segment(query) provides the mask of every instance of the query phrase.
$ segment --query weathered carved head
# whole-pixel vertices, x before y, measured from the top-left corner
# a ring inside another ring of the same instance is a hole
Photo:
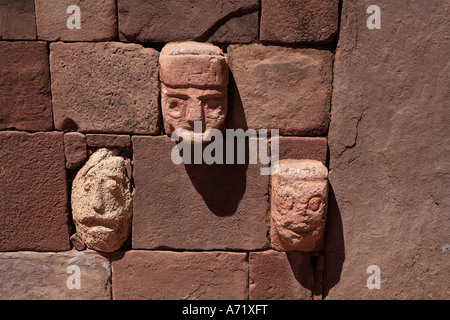
[[[160,73],[162,96],[162,109],[165,131],[169,137],[177,129],[183,129],[189,131],[191,141],[198,141],[200,134],[194,135],[194,122],[202,124],[202,133],[209,129],[216,129],[224,131],[227,105],[228,64],[225,56],[220,48],[208,43],[186,42],[168,43],[162,50],[160,56]]]
[[[323,245],[323,237],[326,218],[328,198],[328,182],[327,177],[328,173],[327,169],[321,162],[313,160],[280,160],[278,170],[272,177],[271,223],[271,233],[272,247],[280,251],[314,251],[321,250]]]
[[[88,248],[104,252],[111,252],[119,249],[124,243],[130,233],[132,210],[132,198],[130,182],[126,174],[125,159],[118,155],[118,150],[99,149],[93,154],[77,174],[73,182],[71,202],[73,217],[77,234]]]

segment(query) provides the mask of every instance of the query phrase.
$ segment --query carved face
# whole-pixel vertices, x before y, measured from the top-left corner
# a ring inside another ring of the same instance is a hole
[[[300,251],[312,251],[320,242],[324,231],[328,197],[328,185],[326,173],[326,168],[319,162],[311,160],[290,160],[280,162],[280,170],[273,176],[272,189],[272,226],[281,245],[284,250],[289,251],[293,250]]]
[[[227,96],[228,68],[225,56],[220,49],[210,44],[191,42],[183,42],[181,43],[172,43],[165,46],[161,52],[160,59],[160,72],[162,96],[162,109],[165,131],[169,137],[176,129],[184,129],[189,133],[191,141],[201,139],[200,135],[210,129],[224,130],[227,110]],[[201,127],[194,127],[196,121]]]
[[[83,167],[77,174],[73,182],[72,193],[72,209],[74,222],[78,236],[83,240],[88,248],[105,252],[111,252],[119,249],[127,238],[129,233],[131,222],[131,194],[129,178],[126,175],[125,160],[113,150],[101,149],[94,153]]]

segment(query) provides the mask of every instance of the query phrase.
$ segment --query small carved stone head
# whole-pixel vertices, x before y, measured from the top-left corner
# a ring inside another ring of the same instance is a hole
[[[277,171],[272,177],[271,222],[271,239],[273,248],[280,251],[317,251],[322,249],[323,245],[323,237],[325,226],[328,198],[328,170],[320,161],[312,160],[281,160]]]
[[[112,252],[117,250],[123,245],[129,234],[131,226],[132,206],[132,198],[130,182],[126,174],[125,159],[118,155],[118,150],[100,149],[94,153],[80,170],[73,181],[71,203],[74,223],[78,237],[85,243],[88,248],[104,252]]]
[[[176,129],[183,129],[190,133],[191,142],[200,139],[194,134],[194,121],[202,124],[202,133],[209,129],[225,130],[225,122],[227,110],[227,99],[228,67],[227,60],[221,49],[209,43],[190,42],[169,43],[162,50],[160,56],[160,74],[162,95],[161,99],[164,122],[164,128],[169,138]],[[195,130],[196,135],[200,134]]]

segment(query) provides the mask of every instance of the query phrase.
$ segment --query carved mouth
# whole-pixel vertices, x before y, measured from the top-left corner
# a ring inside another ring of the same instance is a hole
[[[117,224],[118,223],[114,220],[110,219],[96,218],[92,217],[88,217],[81,220],[81,223],[87,227],[91,228],[96,227],[101,227],[112,230],[116,228]]]

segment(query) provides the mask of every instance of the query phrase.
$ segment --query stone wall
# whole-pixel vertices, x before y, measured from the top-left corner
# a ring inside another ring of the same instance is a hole
[[[222,299],[245,300],[384,299],[449,299],[450,205],[450,150],[447,59],[450,5],[435,1],[272,0],[150,0],[19,0],[0,3],[0,299]],[[225,101],[222,129],[255,130],[258,135],[247,139],[246,152],[253,139],[270,149],[276,136],[264,138],[264,130],[279,129],[279,162],[306,173],[278,178],[260,173],[268,164],[248,160],[236,164],[173,163],[175,142],[168,125],[171,104],[165,100],[170,81],[186,81],[178,87],[208,90],[196,71],[196,56],[210,55],[201,66],[203,74],[216,70],[213,53],[205,53],[202,43],[211,43],[211,52],[225,57],[228,71],[208,81],[227,82],[218,103]],[[281,180],[297,191],[293,196],[300,204],[308,191],[323,200],[317,225],[307,212],[308,240],[318,243],[285,245],[275,232],[274,215],[279,214],[273,184]],[[162,64],[167,44],[185,42],[188,59]],[[371,15],[367,8],[374,3],[381,9],[381,29],[368,28]],[[328,179],[330,188],[313,189],[315,168],[322,172],[320,184]],[[179,67],[160,77],[166,65]]]

